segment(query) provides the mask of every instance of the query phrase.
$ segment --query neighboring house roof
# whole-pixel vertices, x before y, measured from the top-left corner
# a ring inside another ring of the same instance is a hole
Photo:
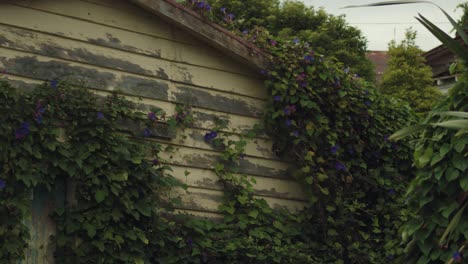
[[[172,0],[129,0],[148,11],[186,30],[227,54],[240,60],[258,69],[263,69],[267,67],[270,61],[270,55],[256,46],[244,39],[235,35],[224,28],[210,21],[193,10],[178,3]]]
[[[442,76],[449,75],[449,69],[450,65],[455,59],[455,55],[447,48],[443,44],[430,50],[423,54],[426,59],[426,65],[432,67],[433,77],[438,77]]]
[[[366,55],[367,59],[371,61],[373,64],[375,68],[375,70],[377,82],[380,82],[384,71],[385,71],[389,59],[388,52],[386,51],[368,51]]]

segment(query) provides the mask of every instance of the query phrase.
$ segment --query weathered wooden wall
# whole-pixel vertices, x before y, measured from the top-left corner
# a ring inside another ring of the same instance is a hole
[[[172,158],[166,157],[173,166],[174,176],[190,185],[188,194],[184,194],[183,204],[180,209],[195,215],[211,217],[219,216],[217,207],[222,197],[222,188],[212,169],[218,154],[202,137],[214,124],[214,118],[219,117],[230,122],[229,132],[236,136],[234,129],[247,129],[258,123],[267,94],[261,79],[255,71],[237,62],[185,32],[124,0],[14,0],[8,1],[0,0],[0,67],[8,70],[8,78],[18,84],[36,83],[57,78],[66,79],[93,90],[98,94],[105,95],[117,88],[132,99],[143,98],[143,107],[158,106],[171,115],[177,102],[194,104],[195,126],[184,131],[188,137],[185,141],[179,133],[175,139],[169,140],[157,139],[163,143],[176,145],[177,149]],[[255,188],[257,196],[263,198],[273,206],[281,206],[294,210],[304,207],[304,195],[299,185],[287,177],[288,164],[278,160],[271,151],[272,142],[267,138],[261,137],[248,145],[246,156],[238,172],[255,177],[257,181]],[[185,170],[190,172],[189,177],[184,174]]]

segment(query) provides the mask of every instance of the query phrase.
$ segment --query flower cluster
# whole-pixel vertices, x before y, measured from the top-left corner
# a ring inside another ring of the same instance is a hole
[[[197,10],[204,12],[206,11],[207,12],[211,11],[211,6],[208,2],[197,0],[191,0],[190,2],[193,7]]]
[[[0,178],[0,190],[2,190],[6,188],[6,181],[5,180]]]

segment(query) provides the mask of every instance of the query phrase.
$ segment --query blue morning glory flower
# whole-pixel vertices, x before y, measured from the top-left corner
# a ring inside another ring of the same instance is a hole
[[[336,161],[338,162],[335,162],[335,169],[339,171],[341,170],[346,171],[347,169],[345,165],[340,162]]]
[[[332,145],[331,152],[332,154],[336,154],[339,148],[339,145],[334,145],[333,147]]]
[[[297,38],[295,38],[293,41],[294,44],[297,44],[301,41]]]
[[[299,131],[295,130],[292,132],[295,137],[298,137],[299,135]]]
[[[15,138],[18,139],[24,138],[26,136],[30,133],[30,128],[29,130],[30,124],[27,122],[23,122],[20,127],[21,128],[16,129],[15,134]]]
[[[314,57],[310,55],[306,55],[304,58],[304,61],[308,63],[311,62],[315,61],[314,60]]]
[[[457,251],[458,252],[456,252],[452,255],[453,259],[457,262],[461,262],[462,260],[462,255],[461,253]]]
[[[97,112],[97,119],[104,119],[104,114],[101,112]]]
[[[275,100],[273,101],[281,101],[281,99],[282,99],[280,95],[275,95],[273,99]]]
[[[150,137],[152,134],[151,130],[149,128],[145,128],[143,131],[143,136],[146,137]]]
[[[41,114],[38,114],[35,118],[36,123],[38,124],[42,124],[43,122],[43,118]]]
[[[52,80],[51,83],[51,87],[53,88],[57,88],[58,82],[57,80]]]
[[[206,141],[208,141],[217,137],[217,135],[218,135],[216,131],[212,131],[207,133],[206,133],[204,137]]]
[[[6,181],[4,179],[0,179],[0,190],[4,190],[2,189],[6,188]]]
[[[221,10],[220,11],[224,13],[226,13],[226,9],[227,8],[223,7],[219,9]]]
[[[287,127],[291,126],[292,123],[291,120],[287,119],[285,122],[285,124]]]
[[[153,121],[157,120],[157,117],[155,113],[153,112],[149,112],[147,115],[148,118]]]
[[[372,103],[370,102],[372,101],[367,100],[363,103],[368,107],[370,107]]]

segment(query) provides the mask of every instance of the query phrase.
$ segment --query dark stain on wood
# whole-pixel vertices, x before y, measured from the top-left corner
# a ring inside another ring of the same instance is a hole
[[[208,92],[184,86],[176,86],[178,92],[174,92],[174,95],[177,101],[182,102],[187,102],[194,106],[216,110],[224,112],[250,116],[261,116],[261,110],[255,107],[248,104],[242,100],[238,100],[230,98],[217,94],[212,94]]]
[[[253,175],[266,177],[279,178],[285,178],[288,173],[286,170],[281,170],[264,166],[257,164],[253,163],[247,159],[240,159],[238,162],[227,164],[226,167],[232,170],[236,173]],[[207,154],[201,155],[193,154],[187,161],[185,165],[198,168],[207,169],[213,168],[220,159],[219,155],[213,154]]]
[[[156,122],[153,126],[149,127],[144,126],[141,122],[137,122],[133,120],[129,119],[125,119],[120,121],[118,125],[120,129],[124,131],[129,132],[138,137],[142,137],[144,129],[149,129],[150,131],[149,138],[161,138],[166,140],[170,140],[176,138],[176,132],[169,129],[169,125],[163,122]]]
[[[68,63],[59,61],[40,61],[36,58],[31,56],[19,57],[9,59],[4,57],[0,57],[0,60],[4,65],[8,72],[21,76],[43,80],[65,79],[72,83],[80,84],[83,86],[103,89],[107,89],[108,86],[115,78],[114,74],[110,73],[100,72],[94,69],[77,66],[72,66]]]
[[[118,89],[126,93],[138,96],[156,99],[168,101],[168,92],[169,88],[168,84],[164,82],[147,79],[131,76],[124,76],[121,82],[116,85],[117,89]]]

